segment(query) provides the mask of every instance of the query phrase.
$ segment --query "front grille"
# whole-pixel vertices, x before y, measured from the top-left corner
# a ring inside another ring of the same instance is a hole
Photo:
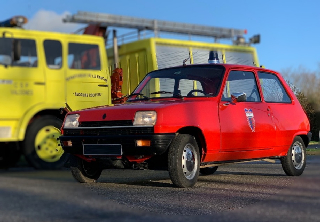
[[[133,122],[130,120],[119,120],[115,121],[98,121],[82,122],[79,125],[79,127],[95,127],[112,126],[133,126]]]
[[[96,127],[98,128],[88,129],[64,129],[64,135],[68,136],[73,135],[83,135],[88,136],[93,135],[97,136],[100,135],[130,135],[149,134],[153,134],[154,132],[154,127],[130,127],[110,128],[102,128]]]

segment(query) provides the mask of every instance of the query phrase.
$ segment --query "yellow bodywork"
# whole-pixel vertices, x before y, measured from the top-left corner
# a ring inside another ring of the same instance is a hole
[[[74,110],[103,105],[111,105],[111,97],[110,93],[111,85],[105,48],[104,38],[90,35],[66,34],[49,32],[45,32],[8,28],[0,28],[0,35],[5,34],[7,38],[34,40],[36,48],[37,60],[31,61],[34,65],[29,67],[5,65],[0,64],[0,99],[1,103],[0,118],[0,142],[18,141],[22,141],[25,137],[27,126],[38,113],[50,110],[58,110],[64,107],[66,103]],[[99,50],[100,62],[100,69],[85,69],[71,68],[72,59],[69,54],[68,49],[69,44],[76,44],[80,44],[97,46]],[[43,43],[47,40],[54,40],[61,43],[62,49],[62,55],[59,67],[49,66],[47,62]]]

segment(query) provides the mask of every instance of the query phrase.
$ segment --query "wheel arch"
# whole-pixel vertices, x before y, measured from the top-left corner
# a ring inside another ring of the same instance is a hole
[[[19,141],[23,141],[25,139],[25,135],[29,125],[33,122],[33,120],[41,116],[47,116],[45,115],[57,117],[63,121],[66,113],[63,112],[61,115],[60,108],[50,108],[48,109],[43,109],[31,110],[22,118],[18,128],[18,137]]]
[[[310,141],[309,140],[308,136],[306,135],[296,135],[300,137],[301,137],[302,141],[303,140],[305,147],[307,147]]]
[[[207,148],[205,138],[200,128],[192,126],[188,126],[188,127],[181,128],[178,132],[180,134],[188,134],[194,136],[194,138],[195,138],[199,148],[200,158],[201,161],[203,159],[203,155],[206,151]]]

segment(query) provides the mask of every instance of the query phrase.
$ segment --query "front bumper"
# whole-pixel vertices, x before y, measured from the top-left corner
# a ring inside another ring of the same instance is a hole
[[[90,155],[156,155],[160,155],[164,153],[167,149],[175,136],[175,134],[149,134],[147,135],[106,135],[92,136],[94,135],[86,136],[83,135],[79,136],[74,135],[68,136],[63,136],[59,137],[62,147],[66,153],[74,154],[89,155],[85,149],[90,149]],[[137,140],[150,140],[150,146],[137,146]],[[119,145],[121,148],[121,153],[119,153]],[[72,144],[72,146],[68,146],[67,144]]]

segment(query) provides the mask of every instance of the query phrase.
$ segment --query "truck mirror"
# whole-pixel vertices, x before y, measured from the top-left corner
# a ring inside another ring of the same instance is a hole
[[[1,37],[0,40],[0,56],[1,64],[3,64],[7,66],[12,64],[12,39],[10,38]]]
[[[13,61],[17,61],[20,60],[21,54],[21,41],[16,39],[13,39]]]
[[[243,102],[247,101],[246,93],[242,92],[243,93],[232,93],[231,96],[231,101],[234,103],[239,102]]]

